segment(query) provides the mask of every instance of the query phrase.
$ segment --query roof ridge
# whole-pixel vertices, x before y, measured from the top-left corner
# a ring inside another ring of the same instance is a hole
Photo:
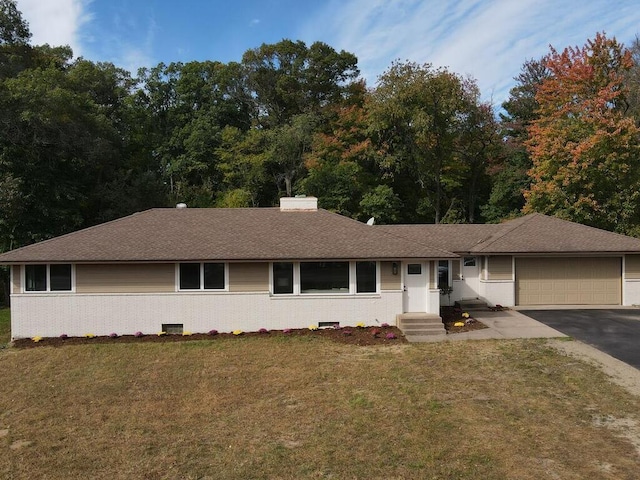
[[[485,239],[478,241],[473,248],[474,249],[482,244],[480,251],[491,245],[501,239],[508,234],[527,223],[538,214],[537,212],[532,214],[527,215],[510,220],[504,223],[502,228]]]

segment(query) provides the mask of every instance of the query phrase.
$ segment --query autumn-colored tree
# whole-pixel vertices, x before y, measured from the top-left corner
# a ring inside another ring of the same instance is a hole
[[[525,193],[525,212],[541,212],[602,228],[629,233],[640,225],[640,130],[631,118],[625,116],[626,102],[623,75],[632,65],[631,55],[616,40],[599,33],[582,48],[567,48],[561,53],[552,48],[545,62],[551,76],[542,82],[536,93],[539,117],[530,124],[527,146],[533,162],[531,187]]]

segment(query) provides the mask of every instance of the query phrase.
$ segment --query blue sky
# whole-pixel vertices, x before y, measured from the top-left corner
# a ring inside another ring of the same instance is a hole
[[[96,61],[109,61],[132,72],[143,66],[153,66],[161,62],[201,60],[239,61],[245,50],[286,38],[305,41],[308,45],[317,40],[324,41],[338,50],[344,49],[357,55],[362,75],[370,86],[375,85],[376,79],[395,59],[445,66],[458,74],[471,76],[477,80],[484,98],[498,105],[508,96],[508,91],[525,60],[540,57],[549,51],[549,44],[560,50],[568,46],[581,46],[600,30],[628,45],[640,32],[640,4],[635,0],[267,0],[17,0],[18,7],[30,24],[34,44],[70,45],[76,55]]]

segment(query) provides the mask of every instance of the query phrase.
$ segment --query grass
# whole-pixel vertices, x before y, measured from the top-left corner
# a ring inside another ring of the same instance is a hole
[[[11,335],[10,332],[10,309],[6,308],[0,308],[0,346],[7,344],[10,340]]]
[[[312,337],[271,338],[267,336],[176,343],[104,344],[0,350],[0,478],[141,479],[457,479],[636,478],[640,460],[631,442],[598,423],[599,418],[639,419],[640,401],[611,383],[596,368],[551,350],[543,341],[498,341],[364,347],[337,344]]]

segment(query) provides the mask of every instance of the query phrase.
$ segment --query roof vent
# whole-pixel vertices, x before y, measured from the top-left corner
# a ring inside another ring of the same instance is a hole
[[[280,198],[280,211],[317,211],[317,197],[297,196],[295,197],[284,197]]]
[[[176,206],[177,209],[183,209],[187,208],[187,204],[185,203],[178,203]]]

